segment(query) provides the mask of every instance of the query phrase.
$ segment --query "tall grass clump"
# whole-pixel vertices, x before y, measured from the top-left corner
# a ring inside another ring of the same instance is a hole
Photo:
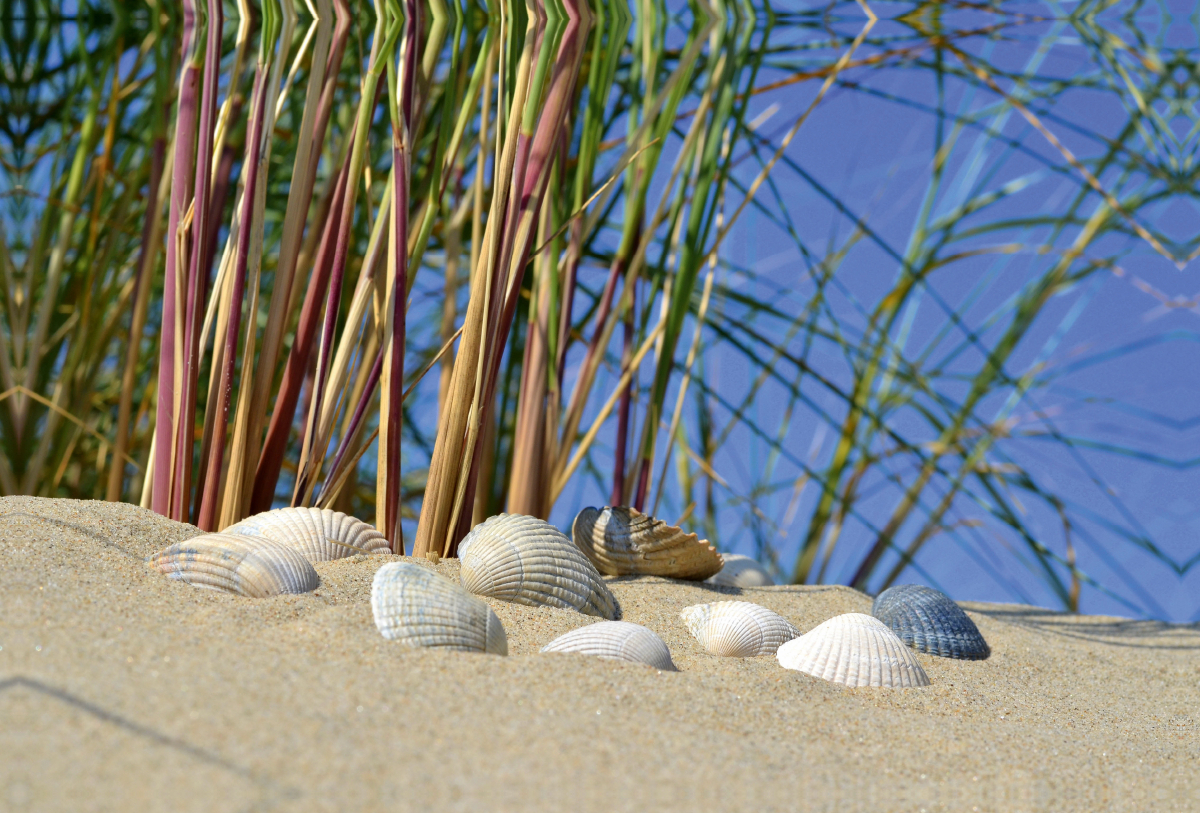
[[[570,517],[585,497],[657,513],[761,558],[794,582],[842,581],[877,591],[918,565],[927,545],[961,556],[986,531],[1064,607],[1077,610],[1084,586],[1155,614],[1140,584],[1099,584],[1080,563],[1078,545],[1090,525],[1105,525],[1106,545],[1129,545],[1183,572],[1135,522],[1103,522],[1047,484],[1013,446],[1023,424],[1071,448],[1035,404],[1052,383],[1046,324],[1070,320],[1051,304],[1112,267],[1125,237],[1177,260],[1181,251],[1139,214],[1154,194],[1112,176],[1140,172],[1129,148],[1146,130],[1137,112],[1100,158],[1080,158],[1055,135],[1054,84],[1040,75],[1037,55],[1016,70],[978,45],[1036,23],[1047,38],[1070,28],[1096,48],[1099,76],[1130,69],[1088,13],[1051,23],[988,10],[989,20],[956,26],[938,2],[775,9],[767,0],[498,0],[193,0],[82,4],[69,17],[51,0],[21,0],[4,32],[5,207],[0,226],[0,493],[127,500],[212,531],[279,504],[333,507],[373,520],[398,552],[451,556],[471,525],[499,511]],[[806,165],[805,128],[836,100],[853,94],[892,102],[936,121],[932,154],[903,234],[883,233],[856,201],[840,199]],[[791,252],[786,272],[739,264],[734,246],[767,231]],[[932,78],[933,96],[907,99],[871,84],[888,69]],[[1013,211],[1046,176],[1069,185],[1072,193],[1054,211]],[[800,190],[839,226],[818,237],[795,208]],[[853,269],[866,251],[886,284],[851,294]],[[1037,247],[1018,284],[992,284],[1027,245]],[[940,281],[951,272],[974,273],[977,285],[953,299]],[[1146,47],[1147,99],[1168,92]],[[931,306],[941,327],[931,333],[912,326]],[[1059,519],[1062,537],[1048,541],[1037,517]],[[1031,162],[1014,176],[1002,164]]]

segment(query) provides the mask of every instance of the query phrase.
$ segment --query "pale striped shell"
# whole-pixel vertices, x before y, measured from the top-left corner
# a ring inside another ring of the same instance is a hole
[[[678,671],[673,662],[668,648],[660,637],[646,627],[624,621],[603,621],[579,628],[558,637],[542,648],[541,652],[560,652],[575,653],[648,665],[664,671]]]
[[[507,655],[507,639],[502,623],[487,604],[427,567],[410,562],[391,562],[381,567],[374,576],[371,594],[371,605],[376,626],[384,637],[414,647],[429,647]]]
[[[691,633],[709,654],[730,657],[754,657],[774,654],[779,646],[797,637],[800,633],[785,618],[762,606],[744,601],[722,601],[713,603],[690,606],[681,611],[680,616]]]
[[[884,624],[871,616],[859,613],[850,613],[831,618],[804,635],[780,646],[776,655],[781,666],[852,687],[902,688],[927,686],[931,682],[909,648]]]
[[[319,584],[319,576],[308,561],[293,548],[273,540],[218,533],[199,536],[170,546],[148,557],[148,565],[170,577],[193,585],[253,598],[263,598],[286,593],[295,594],[314,590]]]
[[[718,572],[724,564],[721,555],[706,541],[629,507],[607,507],[602,509],[586,508],[577,515],[573,525],[573,541],[592,561],[600,572],[607,575],[650,575],[692,580],[702,580]]]
[[[958,659],[983,660],[990,656],[990,648],[972,620],[953,600],[936,589],[919,585],[898,585],[884,591],[874,600],[872,614],[892,629],[907,645],[920,652],[938,656]]]
[[[775,582],[767,570],[756,560],[746,556],[738,554],[722,553],[724,564],[720,571],[705,581],[714,585],[744,588],[767,586],[774,586]]]
[[[611,620],[619,616],[619,609],[615,598],[594,566],[564,534],[545,521],[521,514],[500,514],[476,526],[459,544],[458,555],[461,562],[460,577],[462,584],[469,592],[529,606],[547,606],[573,610]]]
[[[299,507],[277,509],[254,515],[224,529],[223,533],[268,538],[295,548],[310,562],[329,561],[359,554],[390,553],[390,548],[385,537],[372,526],[351,516],[328,509]]]

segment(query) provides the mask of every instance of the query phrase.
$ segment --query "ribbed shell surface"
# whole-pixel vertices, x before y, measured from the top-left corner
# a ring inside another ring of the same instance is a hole
[[[286,593],[294,594],[311,591],[319,585],[319,576],[308,561],[290,546],[264,538],[254,538],[220,533],[200,536],[174,544],[148,557],[148,565],[170,577],[197,586],[254,598],[263,598]]]
[[[608,575],[649,575],[691,580],[704,580],[722,569],[723,559],[712,545],[692,534],[628,507],[606,507],[602,509],[586,508],[577,515],[573,525],[573,541],[602,573]]]
[[[581,654],[648,665],[664,671],[678,671],[671,658],[669,649],[660,637],[646,627],[624,621],[603,621],[573,630],[555,639],[542,648],[541,652],[564,652]]]
[[[300,507],[278,509],[254,515],[224,529],[223,533],[269,538],[296,548],[309,562],[329,561],[359,554],[390,553],[390,548],[385,537],[372,526],[346,514],[326,509]]]
[[[742,554],[722,554],[724,564],[721,570],[706,580],[709,583],[722,586],[745,588],[767,586],[775,586],[775,581],[763,566],[755,560]]]
[[[425,567],[409,562],[392,562],[381,567],[374,576],[371,595],[371,605],[376,626],[384,637],[414,647],[429,647],[507,655],[507,638],[500,620],[486,604],[456,584]]]
[[[776,654],[778,662],[785,668],[800,671],[819,678],[853,687],[905,688],[927,686],[931,682],[911,651],[886,625],[871,616],[859,613],[850,613],[831,618],[804,635],[780,646]]]
[[[461,562],[460,577],[463,587],[472,593],[530,606],[547,606],[568,609],[610,620],[620,616],[617,602],[595,567],[561,531],[543,520],[521,514],[500,514],[478,525],[459,543],[458,554]]]
[[[763,606],[741,601],[722,601],[713,603],[690,606],[681,611],[680,616],[691,633],[709,654],[728,657],[753,657],[775,654],[779,646],[797,637],[800,632],[784,618]]]
[[[918,651],[938,656],[959,659],[981,660],[990,657],[990,648],[972,620],[954,601],[939,591],[922,585],[899,585],[886,590],[876,598],[871,613],[888,626],[908,645]]]

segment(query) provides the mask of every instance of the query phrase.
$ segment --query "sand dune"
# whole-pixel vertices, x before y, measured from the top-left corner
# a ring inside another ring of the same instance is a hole
[[[1200,628],[1112,618],[1074,617],[1016,605],[965,604],[994,651],[987,662],[962,662],[917,655],[934,685],[919,690],[851,690],[779,668],[773,658],[721,659],[703,653],[677,617],[686,605],[733,596],[768,606],[805,631],[839,612],[870,612],[870,597],[842,587],[713,588],[655,578],[610,580],[626,619],[651,627],[668,643],[681,673],[536,650],[558,634],[594,620],[574,613],[489,602],[507,627],[510,657],[410,650],[380,637],[368,607],[372,575],[388,555],[318,565],[322,586],[313,594],[250,601],[169,581],[142,564],[147,553],[200,532],[128,505],[5,497],[0,506],[0,810],[352,810],[987,810],[1199,810]],[[438,571],[456,579],[457,561],[442,561]]]

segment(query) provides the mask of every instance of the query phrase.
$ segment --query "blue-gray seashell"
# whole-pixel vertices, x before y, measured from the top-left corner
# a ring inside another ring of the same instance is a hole
[[[974,623],[960,607],[946,595],[930,587],[918,585],[898,585],[883,591],[874,601],[871,614],[886,624],[908,645],[919,652],[938,656],[958,659],[981,660],[990,657],[990,648]]]

